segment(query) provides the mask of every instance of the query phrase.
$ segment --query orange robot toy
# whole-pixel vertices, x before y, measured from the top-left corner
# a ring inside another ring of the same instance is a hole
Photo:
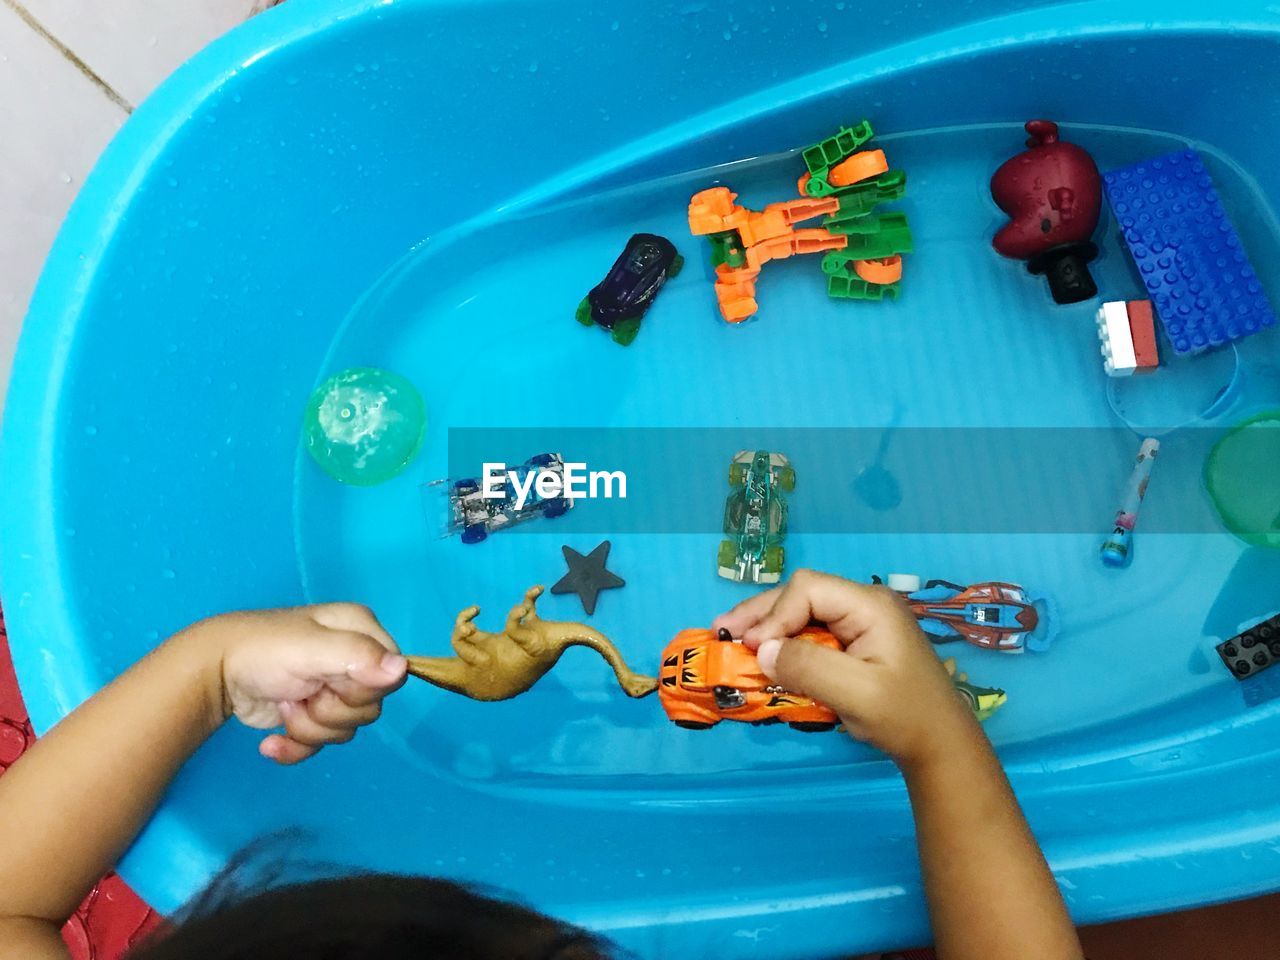
[[[756,284],[763,263],[800,254],[823,253],[822,269],[828,278],[828,294],[834,298],[876,300],[898,296],[903,254],[912,252],[912,237],[903,213],[874,213],[879,203],[900,198],[905,191],[905,173],[889,169],[883,150],[861,150],[874,133],[865,120],[855,128],[847,128],[802,152],[807,169],[796,185],[801,198],[770,204],[758,212],[737,204],[737,194],[722,185],[694,194],[687,214],[692,235],[709,238],[716,275],[715,292],[721,313],[727,322],[740,323],[757,313]],[[799,223],[823,216],[822,226],[796,227]]]

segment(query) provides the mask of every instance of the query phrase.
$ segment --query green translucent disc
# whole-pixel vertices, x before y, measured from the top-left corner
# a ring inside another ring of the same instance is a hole
[[[421,444],[427,420],[424,402],[414,386],[405,378],[384,370],[372,368],[352,368],[338,374],[323,383],[311,396],[304,417],[304,441],[309,452],[325,472],[342,483],[367,486],[383,482],[399,474],[417,454]]]
[[[1246,420],[1226,435],[1215,445],[1206,461],[1204,479],[1210,496],[1225,525],[1236,535],[1253,545],[1280,548],[1280,411],[1271,411]]]

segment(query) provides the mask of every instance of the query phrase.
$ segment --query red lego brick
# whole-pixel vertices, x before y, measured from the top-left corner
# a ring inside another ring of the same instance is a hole
[[[113,872],[102,879],[64,927],[62,933],[73,960],[117,960],[146,935],[162,924],[162,918],[143,901]],[[14,674],[3,617],[0,610],[0,776],[4,773],[36,739]]]
[[[1151,301],[1147,300],[1127,301],[1126,307],[1130,326],[1131,337],[1136,361],[1135,373],[1150,372],[1158,367],[1159,361],[1154,316]]]

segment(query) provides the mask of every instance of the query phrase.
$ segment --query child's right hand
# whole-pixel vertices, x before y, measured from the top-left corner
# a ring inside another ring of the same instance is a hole
[[[799,570],[783,586],[755,595],[713,621],[713,629],[725,628],[756,651],[762,670],[790,690],[815,698],[835,710],[852,736],[880,748],[902,766],[917,765],[946,750],[953,739],[948,733],[978,731],[977,724],[908,607],[897,594],[883,586],[871,586],[808,570]],[[847,647],[843,653],[811,643],[791,640],[814,620],[821,622]]]
[[[202,621],[185,632],[198,639],[198,647],[217,660],[218,669],[212,683],[217,686],[223,720],[233,716],[256,730],[283,727],[285,732],[268,734],[259,744],[262,755],[286,766],[307,759],[326,745],[349,742],[358,728],[373,722],[380,715],[382,700],[405,682],[408,662],[369,608],[349,603],[330,603],[303,607],[224,614]]]

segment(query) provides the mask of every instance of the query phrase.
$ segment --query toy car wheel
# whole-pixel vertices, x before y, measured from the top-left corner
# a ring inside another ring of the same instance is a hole
[[[677,726],[685,729],[694,730],[705,730],[710,728],[714,725],[708,722],[688,720],[681,719],[673,721]]]
[[[941,635],[926,629],[921,629],[926,637],[932,644],[937,645],[952,643],[961,640],[961,636],[957,633],[952,632],[945,635]]]
[[[548,501],[544,511],[544,516],[549,519],[555,519],[565,514],[569,510],[568,502],[562,497],[554,500]]]
[[[612,339],[620,345],[626,346],[633,342],[637,335],[640,328],[640,318],[627,318],[617,322],[612,329]]]
[[[827,732],[835,729],[838,724],[830,722],[820,722],[807,721],[803,722],[790,722],[789,725],[792,729],[802,732]]]
[[[717,557],[717,567],[732,569],[737,565],[737,553],[735,544],[731,541],[727,540],[723,540],[719,547]]]
[[[766,548],[763,558],[763,568],[766,573],[781,573],[785,562],[785,554],[784,549],[780,546],[771,546]]]
[[[481,542],[487,538],[488,532],[483,524],[473,524],[464,528],[461,535],[461,539],[464,544],[473,544]]]
[[[777,472],[777,481],[780,487],[785,491],[789,492],[793,491],[795,487],[796,477],[794,469],[790,467],[780,467]]]
[[[594,325],[594,321],[589,297],[583,299],[580,303],[575,313],[575,319],[582,325],[589,327]]]
[[[672,279],[680,273],[684,265],[685,261],[683,256],[676,255],[671,264],[667,269],[666,276],[668,280]]]
[[[747,465],[741,463],[735,462],[730,464],[729,477],[729,483],[731,486],[738,487],[745,485],[747,473]]]

